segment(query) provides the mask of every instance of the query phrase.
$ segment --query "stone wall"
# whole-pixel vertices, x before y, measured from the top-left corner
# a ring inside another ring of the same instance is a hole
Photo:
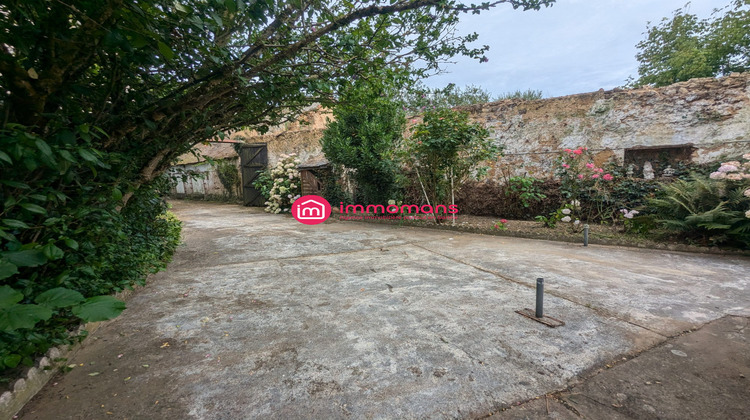
[[[332,118],[331,111],[316,105],[298,117],[296,121],[285,123],[279,126],[273,127],[266,133],[262,135],[254,131],[239,131],[231,134],[230,139],[250,143],[266,143],[268,147],[268,163],[272,168],[280,159],[281,155],[294,153],[298,155],[302,163],[312,159],[318,159],[323,156],[320,142],[328,118]]]
[[[633,164],[637,174],[646,160],[650,161],[659,176],[665,164],[681,162],[706,163],[750,152],[750,74],[735,74],[721,79],[710,78],[696,79],[662,88],[616,89],[533,101],[509,100],[465,107],[475,121],[480,121],[490,129],[495,142],[505,147],[505,156],[493,164],[489,177],[500,180],[505,175],[531,175],[543,178],[554,174],[555,159],[561,149],[587,146],[593,155],[598,166],[610,160],[622,165]],[[274,165],[282,154],[297,153],[302,162],[322,157],[320,140],[328,118],[332,118],[330,111],[314,105],[295,122],[273,128],[264,135],[248,131],[233,133],[230,138],[248,143],[268,143],[269,165]]]
[[[561,149],[585,146],[593,153],[598,164],[613,160],[620,164],[633,163],[639,169],[639,159],[689,160],[694,163],[705,163],[728,157],[733,157],[750,151],[750,74],[736,74],[720,79],[709,78],[697,79],[661,88],[646,88],[630,90],[616,89],[533,101],[509,100],[466,107],[474,120],[482,122],[489,128],[496,143],[505,147],[505,156],[495,164],[489,176],[500,179],[504,172],[519,175],[527,173],[539,177],[549,176],[553,172],[555,159]]]

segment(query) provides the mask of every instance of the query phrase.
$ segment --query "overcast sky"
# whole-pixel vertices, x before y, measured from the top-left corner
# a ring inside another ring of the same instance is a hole
[[[622,86],[630,75],[637,76],[636,44],[644,38],[647,22],[658,22],[686,4],[688,0],[558,0],[551,8],[523,12],[506,5],[502,5],[479,15],[462,15],[458,30],[463,34],[476,32],[480,35],[477,45],[490,45],[489,62],[479,64],[476,60],[456,58],[457,63],[444,66],[448,72],[425,80],[429,87],[443,87],[449,83],[455,83],[459,86],[472,84],[481,86],[495,95],[516,90],[534,89],[543,91],[545,98],[606,89]],[[730,0],[692,0],[690,10],[702,18],[710,16],[713,9],[727,5]]]

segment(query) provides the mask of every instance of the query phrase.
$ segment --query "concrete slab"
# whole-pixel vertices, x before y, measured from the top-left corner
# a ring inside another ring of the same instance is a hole
[[[749,318],[727,317],[713,322],[696,332],[675,338],[627,362],[605,371],[563,394],[562,398],[585,418],[678,419],[750,419],[750,322]]]
[[[670,268],[653,253],[604,247],[581,250],[562,244],[368,224],[343,223],[303,226],[289,217],[269,215],[241,207],[177,201],[174,210],[185,223],[184,242],[168,271],[152,276],[149,285],[134,295],[122,316],[102,326],[77,355],[74,370],[53,380],[22,412],[21,419],[99,418],[108,415],[122,418],[227,419],[250,418],[469,418],[489,415],[513,404],[568,387],[585,373],[609,361],[647,349],[664,340],[664,334],[700,323],[676,309],[657,311],[655,302],[699,306],[709,317],[748,311],[747,260],[662,253],[664,261],[680,263]],[[533,280],[540,275],[548,276],[547,313],[565,321],[567,326],[553,330],[514,313],[534,303]],[[684,277],[689,291],[674,297],[669,285]],[[705,306],[707,292],[697,293],[702,284],[717,296],[715,307]],[[723,276],[715,281],[727,287],[715,289],[710,277],[735,275],[734,284]],[[566,267],[586,267],[580,274],[569,275]],[[678,276],[679,268],[706,270]],[[624,269],[620,282],[605,283]],[[607,285],[617,285],[619,293],[613,297]],[[718,292],[733,289],[734,297]]]

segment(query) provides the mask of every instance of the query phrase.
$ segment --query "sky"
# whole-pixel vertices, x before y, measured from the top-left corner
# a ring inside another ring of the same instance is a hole
[[[629,76],[637,76],[636,44],[644,39],[648,22],[658,23],[663,17],[672,17],[673,11],[684,6],[688,0],[558,0],[552,7],[524,12],[506,5],[501,5],[479,15],[463,14],[458,27],[459,34],[479,33],[478,45],[489,45],[488,62],[484,63],[463,57],[455,57],[456,64],[444,64],[445,73],[424,80],[428,87],[443,87],[452,82],[461,87],[472,84],[483,87],[494,95],[528,89],[541,90],[546,98],[613,88],[624,85]],[[692,0],[689,10],[701,18],[709,17],[714,9],[727,5],[730,0]]]

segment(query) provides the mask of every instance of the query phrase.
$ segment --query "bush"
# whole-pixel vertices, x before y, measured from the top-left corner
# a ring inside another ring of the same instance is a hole
[[[72,342],[78,338],[69,336],[69,331],[83,321],[102,320],[117,316],[125,304],[107,295],[144,283],[146,275],[165,267],[179,242],[180,223],[166,211],[167,207],[162,197],[169,188],[165,177],[128,193],[128,205],[123,208],[125,184],[119,184],[119,168],[129,163],[115,154],[102,154],[90,146],[91,138],[99,135],[91,127],[80,126],[76,132],[63,131],[44,140],[19,126],[11,126],[0,134],[0,225],[0,371],[4,373],[20,364],[31,365],[34,357],[53,346]]]
[[[399,195],[399,185],[400,169],[395,158],[396,147],[400,144],[405,123],[404,113],[400,105],[387,97],[382,89],[360,86],[345,93],[340,103],[333,108],[334,120],[329,121],[321,141],[322,149],[332,166],[339,171],[343,168],[353,169],[351,176],[357,187],[356,197],[357,201],[366,204],[383,204]]]
[[[491,141],[488,130],[481,124],[470,121],[468,113],[441,108],[425,111],[422,122],[413,126],[411,130],[411,135],[405,142],[405,147],[402,152],[405,162],[415,173],[419,187],[425,200],[433,206],[450,203],[459,187],[472,178],[476,179],[484,175],[488,168],[481,165],[487,161],[496,159],[501,152]]]
[[[699,242],[704,245],[724,245],[750,248],[750,179],[731,180],[706,178],[698,175],[689,180],[677,180],[670,184],[663,184],[664,197],[650,200],[649,204],[655,214],[654,219],[661,227],[683,239]]]
[[[301,183],[300,174],[297,168],[300,163],[295,154],[290,155],[281,155],[282,159],[268,174],[269,179],[272,183],[268,193],[265,211],[272,213],[290,212],[293,202],[300,197],[301,191]],[[258,186],[263,192],[269,181],[258,179]]]
[[[546,215],[557,210],[564,199],[560,192],[560,182],[556,180],[534,180],[535,188],[538,194],[545,195],[541,200],[528,201],[528,207],[524,206],[519,191],[512,191],[508,185],[490,181],[480,181],[470,180],[464,183],[458,191],[456,196],[456,200],[460,213],[481,216],[491,216],[519,220],[533,220],[536,215]]]

